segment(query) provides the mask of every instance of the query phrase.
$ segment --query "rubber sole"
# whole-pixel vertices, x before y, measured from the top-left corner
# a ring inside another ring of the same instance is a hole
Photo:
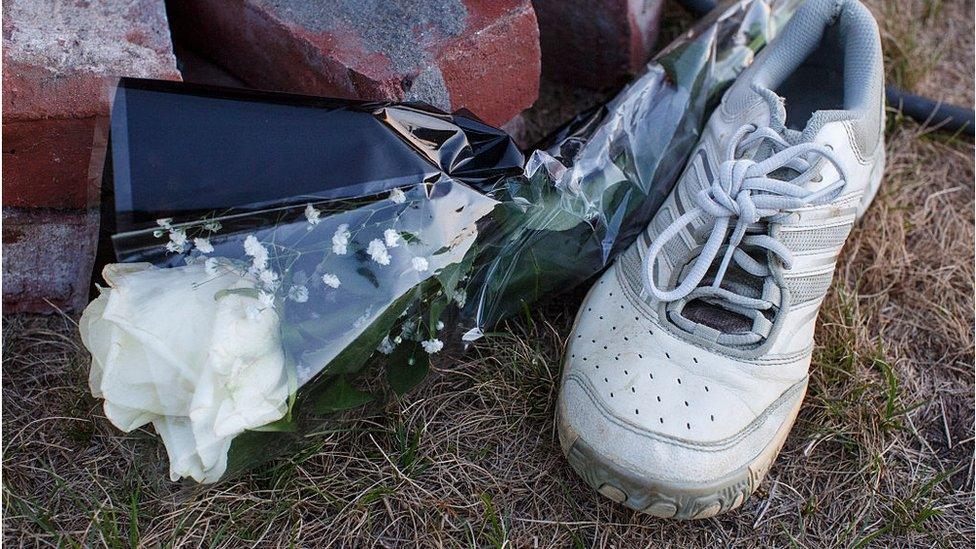
[[[761,483],[786,440],[803,400],[801,395],[788,418],[767,447],[761,450],[752,461],[740,469],[712,482],[699,484],[669,482],[650,478],[604,457],[586,441],[579,436],[566,420],[561,403],[557,408],[557,429],[563,452],[575,472],[603,496],[637,511],[659,517],[683,520],[708,518],[737,508],[742,505]]]

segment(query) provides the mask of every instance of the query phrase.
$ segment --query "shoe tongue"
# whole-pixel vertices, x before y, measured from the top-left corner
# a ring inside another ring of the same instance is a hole
[[[782,133],[786,128],[786,119],[787,115],[785,107],[785,99],[775,93],[767,88],[756,85],[753,89],[762,99],[766,107],[766,111],[764,114],[768,115],[769,126],[778,132]]]
[[[721,305],[721,299],[717,302],[710,302],[706,300],[696,299],[687,303],[681,314],[693,322],[710,327],[722,333],[731,334],[749,332],[752,328],[752,320]],[[731,264],[721,285],[726,289],[751,298],[758,298],[762,296],[764,283],[762,278],[753,276],[736,266]],[[713,278],[709,275],[702,283],[707,286],[712,283]]]
[[[752,321],[744,316],[732,311],[718,303],[713,303],[701,300],[693,300],[686,305],[682,313],[687,319],[727,334],[749,332],[752,328]],[[758,126],[768,126],[791,142],[801,134],[786,127],[786,112],[784,99],[767,88],[756,85],[751,89],[763,100],[755,108],[752,123]],[[727,289],[732,289],[729,284],[734,282],[736,290],[752,294],[748,297],[758,297],[762,295],[763,279],[750,275],[732,264],[727,272],[722,284]],[[770,143],[762,143],[751,154],[753,160],[760,161],[775,153]],[[791,170],[784,170],[777,174],[782,177],[790,177],[797,174]]]

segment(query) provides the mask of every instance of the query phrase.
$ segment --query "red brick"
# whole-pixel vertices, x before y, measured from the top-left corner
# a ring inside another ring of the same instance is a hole
[[[4,2],[3,35],[3,182],[4,204],[29,207],[83,208],[91,206],[88,170],[93,141],[93,130],[108,115],[108,102],[113,84],[119,76],[179,79],[172,51],[162,0],[89,0],[74,2],[55,0],[13,0]]]
[[[650,58],[657,37],[663,0],[533,0],[540,28],[544,75],[555,80],[597,89],[607,88],[637,73]]]
[[[42,119],[6,122],[3,126],[3,202],[5,206],[28,207],[82,208],[90,206],[97,206],[100,182],[97,178],[86,179],[93,159],[93,140],[97,130],[105,131],[105,124],[99,124],[99,118],[88,117],[84,118]]]
[[[218,86],[235,87],[248,87],[245,83],[235,77],[219,66],[195,52],[184,47],[178,43],[174,43],[174,50],[177,60],[177,65],[184,81],[186,82]]]
[[[3,0],[3,245],[3,300],[6,311],[51,311],[48,301],[65,310],[77,309],[87,301],[97,235],[100,177],[110,93],[119,75],[179,80],[162,0]]]
[[[530,144],[527,141],[528,136],[527,131],[527,125],[523,114],[519,114],[504,124],[499,127],[510,135],[515,143],[522,149],[527,149]]]
[[[89,286],[94,262],[98,228],[98,211],[78,212],[63,212],[52,210],[8,208],[3,207],[3,253],[2,258],[3,280],[3,307],[5,312],[49,312],[59,309],[67,311],[80,310],[87,302]]]
[[[254,87],[345,98],[425,101],[446,110],[466,108],[490,123],[501,125],[535,102],[538,94],[540,56],[536,18],[529,0],[427,0],[419,3],[405,0],[352,0],[348,2],[309,2],[305,0],[186,0],[169,4],[176,38],[218,63],[234,75]]]

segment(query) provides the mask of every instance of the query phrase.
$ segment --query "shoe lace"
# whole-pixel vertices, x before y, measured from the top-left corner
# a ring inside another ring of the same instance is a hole
[[[730,139],[723,161],[707,187],[694,197],[695,206],[669,224],[651,244],[646,255],[642,273],[645,289],[662,302],[688,301],[699,298],[722,301],[726,308],[753,319],[775,304],[767,299],[750,297],[740,283],[721,285],[732,262],[750,275],[764,279],[771,275],[770,261],[774,256],[789,270],[794,258],[786,245],[767,234],[768,223],[783,220],[790,210],[832,201],[844,190],[847,178],[839,159],[828,146],[809,142],[791,144],[774,129],[747,124],[739,128]],[[673,290],[660,289],[654,281],[655,261],[670,241],[695,220],[710,216],[712,221],[706,242],[686,275]],[[820,167],[824,161],[830,162],[840,174],[839,180],[820,189],[808,190],[806,184],[819,179]],[[725,250],[711,285],[701,287],[702,282],[724,246]],[[742,151],[758,151],[764,143],[771,154],[760,160],[743,157]],[[765,265],[754,259],[744,248],[767,252]],[[699,176],[705,182],[703,162],[699,156],[693,164]],[[728,229],[734,218],[736,223],[730,235]],[[782,178],[783,173],[796,175]]]

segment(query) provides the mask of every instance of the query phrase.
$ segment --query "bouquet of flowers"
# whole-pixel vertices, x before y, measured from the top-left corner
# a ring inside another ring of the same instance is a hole
[[[721,7],[659,55],[646,72],[607,105],[570,122],[527,161],[503,132],[462,114],[449,115],[421,105],[356,102],[138,80],[122,81],[113,103],[110,164],[115,210],[112,244],[120,262],[104,267],[104,288],[81,317],[81,337],[93,356],[90,384],[110,421],[125,432],[151,423],[167,447],[171,478],[213,483],[299,441],[332,413],[360,406],[390,391],[402,395],[425,377],[431,357],[448,344],[477,340],[486,328],[546,294],[580,284],[603,269],[641,231],[674,183],[716,98],[792,11],[792,1],[743,0]],[[381,372],[384,386],[366,383],[364,372]]]

